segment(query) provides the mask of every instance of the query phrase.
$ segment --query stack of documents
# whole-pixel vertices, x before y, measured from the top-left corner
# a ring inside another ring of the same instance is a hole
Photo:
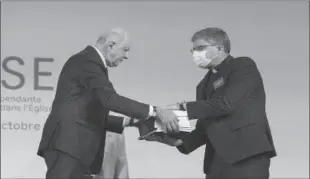
[[[185,132],[191,132],[193,130],[191,126],[190,122],[187,116],[187,112],[185,111],[177,110],[172,111],[176,114],[179,120],[178,125],[179,123],[180,129],[180,131]],[[155,121],[155,128],[157,129],[156,132],[162,132],[164,131],[161,125],[161,124],[158,123],[158,121]]]
[[[188,118],[187,113],[186,111],[177,110],[173,110],[173,111],[177,116],[179,120],[178,125],[179,123],[180,128],[178,129],[181,130],[177,133],[171,133],[165,134],[163,128],[161,124],[157,122],[154,118],[148,120],[142,123],[138,126],[140,136],[139,139],[141,140],[150,135],[167,135],[171,137],[178,138],[182,138],[193,130],[193,129]]]

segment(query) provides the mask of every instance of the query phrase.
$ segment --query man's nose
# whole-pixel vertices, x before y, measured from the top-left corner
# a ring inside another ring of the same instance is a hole
[[[128,52],[125,52],[124,57],[125,60],[129,59],[128,58]]]

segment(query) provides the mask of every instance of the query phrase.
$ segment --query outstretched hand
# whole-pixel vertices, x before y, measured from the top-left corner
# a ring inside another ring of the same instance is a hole
[[[178,121],[179,121],[175,113],[171,110],[167,110],[158,107],[157,110],[155,119],[161,124],[165,133],[178,132],[179,132],[179,126]]]

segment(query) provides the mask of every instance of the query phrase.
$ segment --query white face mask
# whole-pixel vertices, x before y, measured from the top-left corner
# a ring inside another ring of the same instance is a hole
[[[207,67],[212,60],[206,57],[206,50],[202,50],[204,51],[193,51],[192,57],[193,55],[193,60],[196,64],[197,66],[205,68],[206,67]]]
[[[202,50],[204,51],[193,51],[192,57],[193,55],[193,60],[196,64],[199,67],[203,68],[207,68],[209,66],[213,59],[215,59],[218,55],[219,54],[215,54],[213,57],[211,57],[208,55],[206,50]]]

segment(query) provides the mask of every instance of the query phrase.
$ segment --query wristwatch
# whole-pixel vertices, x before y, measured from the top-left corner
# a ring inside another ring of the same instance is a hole
[[[127,125],[132,126],[134,125],[134,118],[132,116],[129,121],[129,124]]]

